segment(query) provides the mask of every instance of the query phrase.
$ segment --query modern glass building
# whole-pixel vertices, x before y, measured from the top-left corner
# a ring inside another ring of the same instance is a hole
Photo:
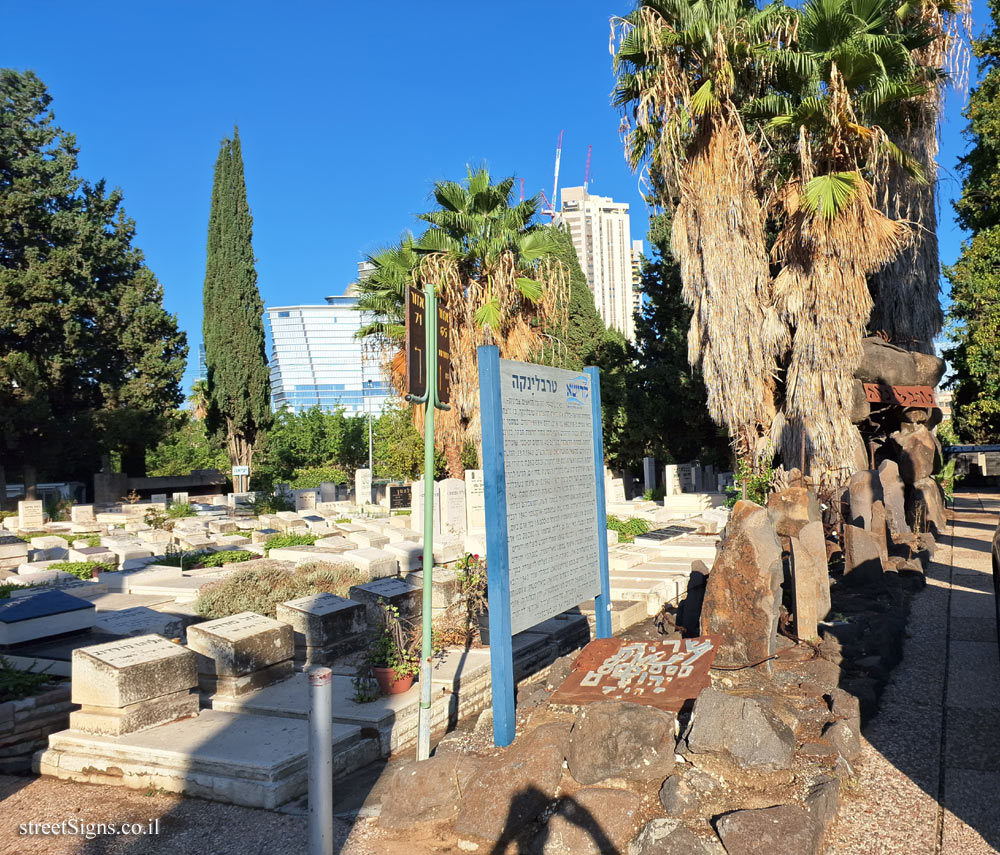
[[[327,297],[325,305],[286,306],[267,308],[266,314],[271,340],[270,370],[271,374],[272,404],[275,410],[288,407],[297,412],[319,405],[324,411],[343,407],[348,414],[379,414],[393,394],[384,373],[384,351],[370,341],[357,339],[355,335],[364,321],[364,315],[356,309],[357,298],[348,294]]]

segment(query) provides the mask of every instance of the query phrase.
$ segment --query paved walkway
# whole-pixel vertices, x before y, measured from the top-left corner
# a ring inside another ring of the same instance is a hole
[[[1000,494],[969,492],[957,496],[954,523],[941,541],[928,574],[928,588],[914,598],[904,656],[883,696],[879,713],[866,729],[863,754],[857,764],[858,778],[848,786],[838,819],[828,837],[827,855],[983,855],[1000,852],[1000,667],[991,572],[990,543],[1000,510]]]

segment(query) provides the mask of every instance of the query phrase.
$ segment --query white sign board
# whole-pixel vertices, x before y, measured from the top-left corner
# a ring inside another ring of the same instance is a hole
[[[250,472],[250,466],[232,466],[232,474],[234,477],[245,476],[249,476]]]
[[[512,635],[597,596],[601,592],[595,470],[590,377],[586,374],[521,362],[500,360],[500,391],[506,488],[508,548]]]

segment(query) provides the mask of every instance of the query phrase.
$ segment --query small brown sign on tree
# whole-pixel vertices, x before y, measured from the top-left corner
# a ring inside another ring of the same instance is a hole
[[[420,398],[426,391],[426,361],[425,357],[426,341],[426,296],[419,290],[409,285],[406,292],[406,371],[407,381],[406,390],[409,395]]]
[[[703,636],[695,638],[647,641],[616,638],[597,639],[587,645],[572,666],[570,674],[549,700],[553,704],[581,705],[604,700],[622,700],[679,712],[686,701],[693,699],[710,684],[709,672],[718,644],[718,636]]]

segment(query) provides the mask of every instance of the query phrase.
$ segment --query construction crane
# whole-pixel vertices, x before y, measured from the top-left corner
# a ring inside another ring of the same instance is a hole
[[[555,210],[554,206],[558,203],[557,195],[562,145],[564,130],[561,130],[558,139],[555,159],[554,180],[552,199],[552,207],[553,217],[555,214]]]
[[[520,189],[519,202],[523,202],[525,198],[524,193],[524,179],[523,176],[520,180]]]
[[[544,190],[540,190],[539,192],[543,205],[541,212],[543,215],[553,217],[555,216],[555,211],[552,205],[549,201],[544,192]]]
[[[592,143],[588,148],[586,160],[585,176],[583,186],[585,195],[587,193],[590,173],[592,147]]]

